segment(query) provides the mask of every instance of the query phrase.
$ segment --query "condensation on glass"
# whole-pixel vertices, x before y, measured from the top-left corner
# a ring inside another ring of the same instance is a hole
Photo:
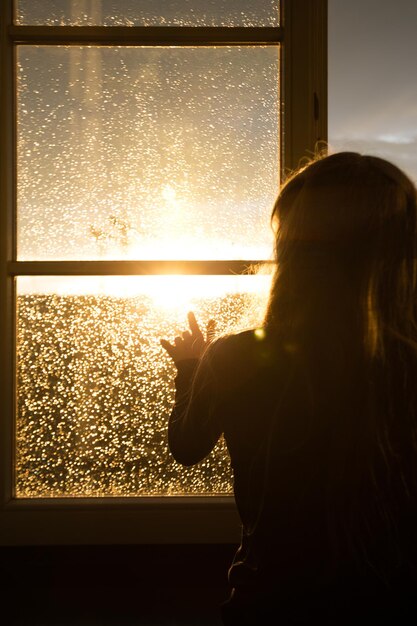
[[[277,191],[279,164],[278,140],[279,48],[274,46],[256,46],[185,48],[42,46],[18,46],[17,100],[18,104],[18,260],[60,260],[183,258],[265,259],[270,257],[271,237],[268,219]]]
[[[193,309],[203,327],[211,317],[216,320],[218,334],[261,324],[271,277],[263,272],[250,276],[42,277],[21,277],[17,279],[18,357],[17,361],[18,409],[16,428],[16,494],[18,498],[51,497],[194,495],[232,494],[232,476],[225,444],[222,439],[208,458],[192,468],[185,468],[174,462],[167,448],[167,423],[173,400],[174,366],[158,342],[161,337],[172,339],[183,329],[187,311]]]
[[[65,25],[82,26],[279,26],[279,0],[78,0],[15,0],[15,23],[22,25],[44,25],[61,26]]]

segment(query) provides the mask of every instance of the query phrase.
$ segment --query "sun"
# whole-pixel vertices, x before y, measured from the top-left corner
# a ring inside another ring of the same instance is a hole
[[[177,199],[177,193],[175,188],[171,185],[167,184],[162,187],[161,191],[161,195],[164,200],[169,203],[174,203]]]
[[[160,309],[169,310],[181,310],[186,311],[190,308],[197,297],[201,287],[201,276],[169,275],[159,275],[152,277],[147,289],[147,293],[152,299],[155,306]]]

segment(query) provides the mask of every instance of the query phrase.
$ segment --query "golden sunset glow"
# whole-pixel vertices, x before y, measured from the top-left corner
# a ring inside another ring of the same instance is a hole
[[[23,45],[17,47],[17,133],[19,173],[17,203],[17,260],[109,260],[242,259],[261,260],[269,257],[271,245],[269,215],[276,196],[279,173],[279,46],[218,46],[203,47]]]
[[[16,245],[18,261],[79,262],[82,274],[92,261],[90,275],[66,275],[58,262],[58,275],[17,276],[16,282],[17,302],[17,340],[16,497],[61,497],[196,494],[229,494],[232,490],[231,468],[223,441],[197,468],[181,469],[168,453],[166,431],[174,393],[174,367],[159,339],[172,340],[187,327],[187,313],[192,310],[203,330],[214,319],[218,336],[262,325],[271,277],[266,271],[244,275],[178,275],[183,261],[226,261],[221,267],[249,266],[270,259],[273,241],[268,219],[277,193],[279,174],[279,45],[204,46],[20,44],[16,45],[17,155]],[[114,275],[119,261],[170,261],[162,266],[174,274]],[[225,23],[250,25],[261,3],[226,2],[230,14]],[[36,23],[48,2],[36,3],[21,0],[18,20]],[[95,261],[113,261],[110,275],[93,275]],[[269,15],[271,0],[264,0],[264,15]],[[46,12],[48,24],[55,23],[52,9]],[[201,3],[206,16],[208,3]]]
[[[21,276],[17,278],[18,362],[18,394],[16,486],[17,497],[115,496],[230,493],[232,482],[228,457],[221,441],[211,456],[196,467],[185,470],[174,462],[167,449],[166,428],[173,397],[173,365],[160,343],[161,338],[172,340],[187,327],[187,312],[192,309],[203,330],[212,318],[216,324],[216,336],[249,328],[259,328],[264,314],[270,276],[264,275],[232,276],[150,275],[144,276]]]
[[[97,276],[61,277],[49,276],[45,277],[35,276],[19,277],[19,292],[26,295],[35,294],[66,296],[105,296],[119,298],[135,298],[145,296],[151,299],[157,307],[169,310],[181,310],[188,311],[187,307],[198,300],[220,298],[241,293],[246,294],[258,294],[260,298],[266,297],[270,286],[271,276],[265,269],[262,273],[251,275],[158,275],[132,276]]]

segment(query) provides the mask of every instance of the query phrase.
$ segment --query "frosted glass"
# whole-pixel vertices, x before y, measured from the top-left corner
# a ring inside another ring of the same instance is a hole
[[[184,48],[20,46],[18,50],[18,260],[217,258],[265,259],[270,257],[271,241],[269,216],[277,192],[279,160],[278,139],[278,83],[279,51],[277,47],[230,47]]]
[[[114,0],[16,0],[16,8],[15,19],[17,24],[42,25],[93,25],[118,26],[277,26],[279,22],[279,0]]]
[[[195,467],[186,469],[174,462],[167,449],[167,422],[173,399],[174,366],[158,342],[160,337],[171,339],[185,328],[186,312],[193,309],[203,327],[211,316],[216,319],[219,333],[258,325],[262,319],[271,277],[255,276],[55,277],[21,277],[17,279],[18,307],[18,411],[16,429],[16,497],[59,497],[197,494],[228,494],[232,492],[232,476],[224,443],[220,442],[212,455]]]

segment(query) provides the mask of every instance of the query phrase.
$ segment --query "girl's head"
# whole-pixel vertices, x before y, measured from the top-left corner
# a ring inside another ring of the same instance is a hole
[[[271,296],[269,313],[278,314],[277,306],[284,289],[286,300],[293,297],[298,300],[305,295],[320,302],[320,295],[326,295],[326,302],[350,298],[353,304],[370,311],[366,323],[376,325],[378,334],[382,324],[395,329],[400,318],[414,316],[416,284],[415,261],[417,254],[417,212],[416,189],[411,180],[395,165],[378,157],[349,152],[339,152],[315,160],[290,177],[281,189],[272,212],[272,223],[276,233],[276,247],[277,273]]]
[[[415,255],[417,242],[416,235],[416,189],[412,182],[401,170],[391,163],[378,157],[349,152],[341,152],[320,158],[301,169],[285,183],[278,197],[272,212],[273,225],[277,230],[277,255],[300,243],[306,247],[339,248],[344,252],[350,249],[353,255],[361,251],[367,254],[401,254],[402,258]]]

